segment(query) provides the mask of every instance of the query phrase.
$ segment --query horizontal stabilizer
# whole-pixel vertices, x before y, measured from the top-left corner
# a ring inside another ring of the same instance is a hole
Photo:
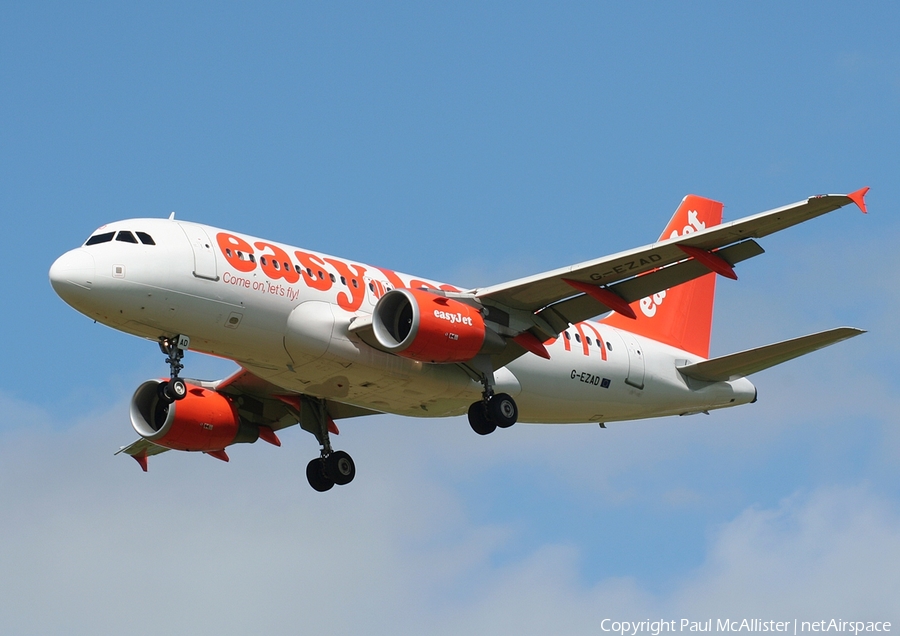
[[[865,330],[849,327],[841,327],[773,344],[696,363],[678,367],[679,372],[688,377],[709,382],[727,381],[755,373],[841,341],[862,334]]]

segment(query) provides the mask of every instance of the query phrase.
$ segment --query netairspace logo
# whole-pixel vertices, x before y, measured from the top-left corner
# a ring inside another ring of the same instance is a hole
[[[755,619],[708,619],[704,621],[692,621],[688,619],[673,620],[617,621],[605,618],[600,625],[601,631],[614,633],[623,636],[637,636],[642,633],[657,636],[667,632],[750,632],[791,633],[795,636],[802,633],[822,633],[831,632],[858,635],[862,633],[873,632],[887,633],[891,631],[892,623],[881,621],[845,621],[838,619],[815,621],[801,621],[794,619],[784,621]]]

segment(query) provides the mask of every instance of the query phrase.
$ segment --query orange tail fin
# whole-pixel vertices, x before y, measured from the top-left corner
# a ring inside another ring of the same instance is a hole
[[[602,320],[604,324],[656,340],[708,359],[716,279],[716,274],[711,273],[630,304],[638,318],[632,319],[615,313]],[[723,203],[689,194],[683,200],[659,239],[661,240],[682,236],[721,223]]]

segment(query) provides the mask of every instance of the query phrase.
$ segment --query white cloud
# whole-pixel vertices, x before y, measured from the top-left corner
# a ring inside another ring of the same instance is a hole
[[[121,633],[290,633],[326,630],[330,633],[597,633],[601,618],[709,616],[820,616],[890,619],[900,592],[900,518],[895,503],[864,486],[824,487],[791,497],[772,508],[750,507],[710,533],[709,547],[700,567],[678,574],[656,592],[658,582],[584,572],[583,545],[543,543],[511,558],[504,550],[520,530],[507,524],[475,521],[460,490],[446,482],[443,466],[465,457],[464,449],[440,443],[455,436],[439,425],[430,430],[401,421],[359,424],[345,440],[361,469],[356,483],[322,495],[307,488],[302,468],[316,449],[311,437],[296,429],[285,431],[281,450],[261,444],[234,448],[230,465],[206,457],[171,453],[152,459],[148,475],[110,451],[130,439],[120,405],[108,413],[84,419],[70,430],[53,430],[48,414],[23,406],[19,414],[36,424],[0,436],[0,631],[11,633]],[[474,480],[484,476],[490,458],[467,460]],[[521,469],[513,453],[498,459],[516,477]],[[590,498],[591,488],[574,479],[564,485]],[[617,542],[623,536],[597,536],[596,541]],[[423,453],[397,452],[422,445]]]

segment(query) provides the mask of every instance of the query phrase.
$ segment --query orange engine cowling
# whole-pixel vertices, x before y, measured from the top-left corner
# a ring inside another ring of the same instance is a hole
[[[378,343],[386,350],[401,356],[422,362],[443,363],[465,362],[475,357],[481,350],[485,342],[486,330],[482,316],[476,308],[446,297],[416,289],[393,289],[380,298],[373,312],[373,330]]]
[[[189,451],[218,451],[233,443],[254,442],[259,438],[259,427],[242,421],[229,398],[217,392],[187,383],[187,395],[173,404],[159,398],[159,388],[162,382],[157,380],[148,380],[139,386],[131,400],[130,415],[133,427],[140,436],[156,444],[170,449]]]

